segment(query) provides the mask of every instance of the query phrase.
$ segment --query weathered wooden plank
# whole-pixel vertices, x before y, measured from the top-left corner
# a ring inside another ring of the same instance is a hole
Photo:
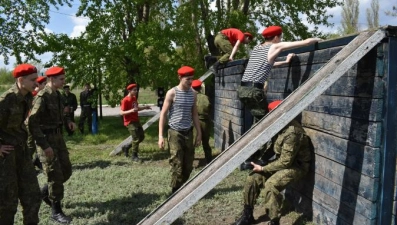
[[[309,128],[305,128],[306,133],[310,137],[314,147],[315,153],[344,165],[356,171],[373,178],[379,178],[380,162],[380,151],[378,148],[374,148],[356,143],[348,140],[343,139],[321,132]]]
[[[240,100],[236,99],[231,99],[219,98],[215,98],[215,105],[220,105],[232,108],[238,109],[242,109],[243,107],[243,105]]]
[[[350,117],[354,119],[362,119],[375,122],[382,121],[383,99],[376,99],[357,97],[347,97],[335,96],[321,95],[312,103],[305,110],[310,111],[335,115],[339,116]],[[286,93],[285,94],[279,93],[268,93],[267,98],[269,102],[275,100],[287,98],[286,97],[290,94]]]
[[[350,211],[352,215],[356,212],[369,219],[375,219],[377,216],[377,206],[376,201],[371,201],[361,196],[356,192],[348,189],[336,183],[317,173],[313,173],[315,174],[310,174],[304,179],[294,184],[292,188],[296,189],[302,195],[308,196],[321,205],[325,207],[332,212],[336,214],[343,209]],[[345,217],[342,219],[351,220],[351,217]],[[319,191],[316,193],[312,192],[315,190]]]
[[[317,51],[325,49],[331,49],[337,47],[342,46],[342,47],[348,44],[358,35],[354,34],[356,35],[347,36],[333,40],[329,40],[322,42],[319,43],[313,46],[307,46],[291,49],[287,51],[282,52],[280,55],[281,56],[285,56],[289,54],[287,53],[297,53],[295,54],[301,53],[315,51]]]
[[[226,77],[229,76],[233,77],[231,76],[237,75],[236,77],[240,76],[239,75],[244,73],[245,67],[247,65],[241,64],[239,65],[229,66],[222,69],[220,66],[221,70],[219,74],[221,74]],[[223,69],[223,74],[222,72]]]
[[[216,76],[215,79],[215,85],[219,85],[221,83],[235,83],[239,84],[241,80],[242,76],[242,74],[238,74],[240,75],[236,75],[232,76],[230,75],[220,76]]]
[[[228,129],[220,125],[215,129],[214,130],[214,135],[216,132],[217,137],[219,137],[214,140],[215,144],[214,142],[215,149],[216,148],[222,151],[229,147],[232,144],[238,139],[241,137],[241,134]]]
[[[312,215],[312,219],[314,224],[341,225],[363,224],[370,225],[376,225],[376,219],[371,219],[367,218],[359,213],[349,208],[338,211],[335,207],[340,207],[340,202],[336,199],[335,199],[315,188],[311,188],[311,193],[302,194],[302,191],[298,191],[293,188],[288,188],[288,192],[286,192],[286,198],[294,202],[294,204],[305,209],[305,214],[309,216]]]
[[[316,177],[321,176],[327,178],[326,182],[331,181],[338,185],[342,186],[344,188],[356,193],[366,199],[370,201],[376,201],[378,197],[379,183],[379,178],[372,178],[346,167],[343,165],[332,160],[326,158],[316,154],[315,159],[315,169]],[[316,179],[316,183],[317,182],[322,179]],[[332,197],[338,197],[337,195]]]
[[[221,124],[224,127],[233,128],[231,129],[237,133],[241,133],[242,125],[244,124],[240,118],[238,119],[240,120],[229,120],[219,117],[217,118],[214,119],[214,120],[217,124]]]
[[[348,96],[352,97],[355,96],[360,97],[383,98],[384,94],[384,82],[382,78],[376,77],[353,77],[343,76],[324,92],[324,95]],[[289,93],[296,89],[304,80],[298,76],[295,77],[295,74],[292,74],[289,80],[274,78],[276,79],[269,79],[269,85],[268,92],[281,93]]]
[[[215,90],[215,97],[221,98],[238,99],[238,95],[236,90]]]
[[[275,79],[283,79],[281,80],[291,79],[296,82],[299,81],[299,83],[301,83],[309,78],[323,66],[326,64],[324,63],[317,63],[319,64],[301,65],[292,65],[288,67],[277,67],[273,68],[270,75],[268,79],[269,81]]]
[[[221,113],[225,113],[238,117],[243,117],[244,113],[244,108],[239,109],[228,107],[230,106],[221,105],[217,105],[214,107],[214,111],[216,110],[220,112]],[[221,114],[220,115],[221,117]]]
[[[228,112],[216,110],[214,110],[214,120],[218,120],[217,121],[221,118],[225,120],[229,120],[236,124],[241,125],[245,124],[244,123],[244,118],[240,116],[236,116],[234,115],[239,113],[234,113],[238,110],[232,109],[234,110],[229,110]],[[241,112],[241,110],[238,111]]]
[[[382,122],[371,122],[363,120],[354,120],[350,118],[308,111],[304,111],[302,114],[302,125],[314,129],[345,139],[356,142],[373,147],[380,147],[382,140]]]
[[[240,82],[225,82],[222,77],[221,79],[216,78],[215,82],[214,83],[215,88],[219,90],[228,90],[235,91],[240,86]]]
[[[227,121],[214,121],[215,124],[219,126],[214,132],[214,134],[219,135],[217,134],[221,135],[223,131],[223,130],[227,130],[229,133],[233,133],[237,134],[233,136],[240,135],[241,137],[241,131],[242,127],[238,125],[230,123],[227,123]],[[225,125],[226,123],[226,127]],[[220,138],[219,136],[218,138]],[[224,123],[221,123],[222,122]]]

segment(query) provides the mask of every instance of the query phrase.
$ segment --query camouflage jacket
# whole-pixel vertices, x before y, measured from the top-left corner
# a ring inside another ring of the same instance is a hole
[[[62,97],[63,105],[66,106],[73,108],[72,112],[76,110],[78,105],[76,95],[72,93],[69,93],[67,96],[66,93],[62,93]]]
[[[50,86],[46,86],[45,88],[38,93],[35,97],[33,101],[33,106],[29,116],[28,121],[29,130],[36,141],[36,144],[43,149],[50,147],[42,130],[61,128],[64,120],[65,119],[68,123],[71,122],[70,117],[66,116],[64,118],[63,109],[64,107],[61,99],[61,95],[59,91],[53,91]]]
[[[206,120],[210,119],[211,107],[208,96],[205,95],[199,92],[197,92],[197,102],[196,102],[199,118],[201,120]]]
[[[274,140],[270,148],[266,149],[266,151],[275,151],[276,159],[263,167],[263,171],[268,172],[275,172],[284,169],[292,168],[293,167],[302,169],[308,171],[310,164],[311,155],[309,145],[309,139],[302,127],[300,123],[293,119],[289,124],[280,131],[273,140]]]
[[[31,106],[33,97],[31,92],[24,96],[20,93],[17,84],[14,84],[12,88],[5,92],[0,96],[0,144],[20,145],[26,143],[28,134],[27,133],[27,128],[24,122],[26,120],[30,106]]]

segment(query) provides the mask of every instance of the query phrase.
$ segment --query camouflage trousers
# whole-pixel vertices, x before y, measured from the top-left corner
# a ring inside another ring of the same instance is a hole
[[[81,132],[84,133],[84,124],[87,119],[88,130],[90,134],[91,132],[92,134],[92,110],[90,106],[83,106],[81,109],[81,113],[79,123],[79,125],[78,125]]]
[[[72,173],[72,168],[71,163],[69,158],[69,154],[62,134],[50,134],[46,135],[47,141],[53,150],[54,152],[54,158],[50,159],[46,157],[44,150],[38,147],[38,153],[40,160],[43,165],[43,171],[47,177],[49,194],[49,199],[54,202],[55,201],[61,201],[64,196],[64,183],[71,177]]]
[[[249,109],[251,113],[254,118],[253,124],[254,122],[254,124],[264,117],[267,113],[268,111],[267,107],[268,105],[265,93],[263,89],[255,88],[257,87],[240,86],[237,91],[239,97],[241,102]]]
[[[28,138],[27,143],[28,151],[31,153],[29,153],[33,159],[34,154],[37,152],[36,144],[34,140],[32,135],[28,132]]]
[[[209,143],[211,130],[212,123],[211,122],[209,119],[199,119],[201,131],[202,137],[202,143],[203,149],[205,156],[206,163],[210,163],[212,160],[212,150]],[[196,132],[194,129],[194,137],[196,137]],[[195,138],[194,139],[195,141]]]
[[[227,63],[232,52],[233,48],[233,47],[227,37],[227,36],[224,35],[220,33],[218,33],[215,37],[214,43],[215,45],[219,50],[221,54],[223,54],[224,55],[220,57],[219,60],[220,63]]]
[[[269,212],[268,216],[272,219],[280,218],[280,212],[282,205],[283,197],[281,193],[289,184],[293,182],[302,178],[306,173],[304,170],[296,168],[290,168],[281,170],[274,173],[265,172],[257,173],[251,173],[247,178],[244,188],[244,204],[252,207],[253,208],[262,188],[263,188],[264,203],[263,205]]]
[[[134,152],[138,153],[139,149],[139,144],[144,140],[145,136],[142,126],[139,121],[137,122],[131,122],[127,127],[128,130],[132,138],[131,144],[132,148],[132,152],[134,153]]]
[[[193,169],[193,165],[194,155],[195,151],[193,143],[193,133],[192,129],[183,132],[174,130],[169,128],[168,133],[168,142],[171,156],[170,157],[169,162],[171,166],[171,187],[176,189],[180,187],[188,180]]]
[[[31,159],[31,155],[26,145],[26,144],[14,146],[14,150],[10,152],[11,153],[0,158],[0,225],[14,225],[14,216],[17,212],[18,198],[22,207],[23,220],[23,224],[38,224],[39,220],[38,214],[41,203],[41,201],[39,185],[34,167]]]

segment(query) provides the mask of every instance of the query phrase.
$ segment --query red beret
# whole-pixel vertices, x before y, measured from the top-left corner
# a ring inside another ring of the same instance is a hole
[[[64,68],[56,66],[49,68],[45,73],[46,76],[48,77],[52,76],[56,76],[65,74]]]
[[[177,71],[179,76],[183,77],[186,76],[193,76],[194,74],[194,69],[188,66],[184,66],[182,67]]]
[[[197,88],[201,87],[202,83],[200,80],[193,80],[192,85],[191,84],[192,88]]]
[[[127,86],[127,90],[130,90],[136,87],[137,85],[134,83],[131,84]]]
[[[253,35],[251,33],[247,32],[245,32],[244,35],[250,37],[250,39],[253,39]]]
[[[272,37],[280,35],[282,32],[282,28],[278,26],[270,26],[268,27],[262,32],[262,36],[266,38],[268,37]]]
[[[40,84],[41,84],[45,82],[46,81],[46,77],[44,76],[40,76],[35,80]]]
[[[30,64],[20,64],[14,69],[13,74],[14,78],[16,78],[26,76],[32,74],[37,73],[37,68],[34,66]]]
[[[278,100],[271,102],[268,106],[268,110],[271,111],[279,105],[282,101],[283,100]]]

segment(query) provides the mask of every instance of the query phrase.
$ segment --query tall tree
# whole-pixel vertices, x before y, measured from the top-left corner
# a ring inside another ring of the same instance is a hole
[[[393,17],[397,17],[397,6],[394,5],[392,8],[392,10],[386,11],[386,15],[393,16]]]
[[[347,35],[345,34],[350,34],[355,33],[359,31],[358,19],[359,13],[359,1],[357,0],[345,0],[342,9],[342,13],[341,30],[342,34]]]
[[[327,21],[330,15],[325,14],[324,8],[333,7],[338,4],[337,0],[311,0],[303,2],[297,0],[279,1],[258,0],[254,1],[246,0],[216,0],[213,4],[206,0],[180,0],[176,1],[164,0],[106,0],[102,1],[82,0],[77,16],[89,17],[90,21],[85,31],[80,37],[72,39],[64,35],[50,34],[43,37],[46,44],[43,50],[55,53],[53,62],[68,67],[68,77],[72,77],[75,83],[98,82],[99,77],[105,94],[109,101],[116,103],[120,100],[122,94],[119,90],[131,82],[138,82],[141,86],[155,88],[161,86],[168,88],[177,83],[176,70],[182,65],[188,65],[194,67],[198,76],[205,71],[203,58],[207,51],[206,37],[228,27],[235,27],[255,34],[260,33],[259,27],[276,24],[284,27],[284,38],[288,40],[320,35],[317,25],[330,25]],[[309,30],[302,16],[306,18],[307,22],[314,25],[314,30]],[[239,51],[239,57],[245,57],[244,51]]]
[[[27,61],[32,59],[36,59],[35,54],[39,47],[40,40],[37,39],[40,33],[44,32],[45,24],[48,24],[50,18],[49,13],[50,6],[69,5],[72,0],[1,0],[0,5],[0,53],[4,58],[5,64],[8,64],[10,56],[15,56],[17,63],[22,63],[22,61]],[[25,55],[25,59],[21,58]]]
[[[371,8],[367,8],[366,12],[367,14],[367,18],[368,28],[371,29],[378,28],[379,26],[379,0],[372,0],[371,3]]]

